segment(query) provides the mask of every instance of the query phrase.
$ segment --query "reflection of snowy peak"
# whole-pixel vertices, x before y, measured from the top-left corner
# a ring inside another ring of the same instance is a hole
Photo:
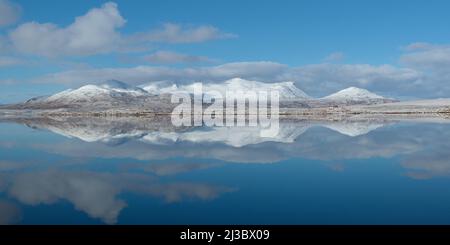
[[[261,132],[262,128],[258,127],[225,127],[199,128],[186,132],[181,133],[169,132],[150,132],[141,139],[147,143],[158,144],[168,144],[181,141],[196,143],[221,143],[235,147],[242,147],[248,145],[258,144],[266,142],[293,143],[297,138],[308,130],[314,124],[306,123],[280,123],[279,134],[273,137],[261,137]],[[379,123],[377,124],[367,122],[326,122],[317,124],[316,126],[325,127],[347,136],[354,137],[366,134],[385,125]]]
[[[204,144],[217,143],[237,147],[241,147],[268,142],[291,143],[295,142],[299,136],[306,132],[310,127],[315,125],[328,128],[351,137],[362,135],[383,126],[381,123],[375,123],[367,121],[357,122],[349,122],[345,121],[339,122],[326,121],[318,122],[303,121],[291,122],[280,122],[278,134],[271,137],[263,137],[261,133],[264,128],[247,126],[243,127],[202,127],[184,128],[182,129],[171,126],[170,119],[155,119],[123,118],[71,118],[67,120],[47,119],[40,121],[38,120],[22,121],[31,127],[40,128],[44,128],[60,135],[72,138],[76,138],[86,142],[102,142],[108,144],[120,144],[132,140],[136,140],[154,145],[170,145],[179,142],[188,142],[196,144]]]
[[[181,141],[187,141],[197,143],[206,143],[204,142],[221,143],[236,147],[242,147],[248,145],[257,144],[265,142],[271,142],[290,143],[294,142],[297,137],[302,134],[308,129],[308,125],[298,124],[300,125],[280,124],[279,133],[274,137],[261,137],[261,132],[263,129],[259,127],[218,127],[195,130],[181,134],[177,139]]]
[[[202,84],[202,90],[205,95],[212,91],[216,91],[225,96],[226,92],[230,92],[241,91],[245,92],[252,91],[257,92],[262,91],[266,91],[270,93],[270,91],[278,91],[280,95],[280,99],[290,100],[291,99],[311,99],[308,95],[296,87],[293,82],[269,83],[260,82],[247,80],[239,78],[234,78],[221,83],[203,83],[205,84],[196,83],[178,86],[167,82],[157,82],[143,85],[142,88],[152,94],[157,94],[179,92],[193,93],[196,88],[200,88]]]
[[[235,147],[243,147],[243,146],[268,142],[293,143],[297,137],[304,133],[309,127],[308,125],[282,124],[278,135],[274,137],[261,137],[261,127],[224,127],[202,128],[196,128],[190,131],[184,132],[145,131],[139,130],[131,130],[128,132],[115,132],[106,128],[102,129],[97,127],[92,127],[80,128],[72,127],[60,128],[52,126],[46,128],[55,133],[71,138],[77,138],[86,142],[100,142],[109,143],[120,142],[121,140],[136,139],[148,143],[158,145],[163,145],[172,144],[176,142],[207,143],[220,143]]]
[[[113,133],[106,129],[101,131],[97,128],[65,128],[63,129],[55,127],[48,127],[47,129],[53,132],[69,138],[76,138],[86,142],[111,142],[117,139],[138,138],[146,134],[145,132],[138,130],[134,130],[129,132],[123,133]]]
[[[367,122],[354,122],[350,123],[342,122],[334,122],[332,123],[328,123],[322,124],[322,126],[338,132],[344,135],[347,135],[353,137],[364,135],[376,129],[384,126],[384,124],[379,124]]]

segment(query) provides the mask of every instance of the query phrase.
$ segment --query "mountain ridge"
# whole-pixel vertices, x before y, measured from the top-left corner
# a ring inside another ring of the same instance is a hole
[[[322,99],[331,100],[337,100],[356,99],[385,99],[385,98],[381,96],[371,92],[365,89],[359,88],[352,86],[329,95],[322,98]]]
[[[137,109],[142,108],[158,110],[164,108],[164,111],[169,110],[173,107],[170,102],[170,94],[177,92],[185,92],[191,94],[201,85],[198,83],[179,85],[165,81],[149,83],[137,86],[133,86],[117,80],[109,80],[100,84],[90,84],[82,86],[76,89],[68,89],[58,93],[48,96],[33,98],[18,104],[7,106],[2,108],[19,109],[38,109],[81,108],[94,110],[104,110],[118,108],[125,109],[130,108]],[[282,106],[293,107],[299,106],[297,102],[308,102],[308,103],[301,103],[300,107],[307,107],[309,103],[317,107],[334,105],[371,104],[394,102],[395,100],[382,97],[365,89],[350,87],[337,92],[325,97],[319,98],[313,98],[300,89],[291,81],[275,83],[267,83],[256,81],[247,80],[240,78],[233,78],[221,83],[208,83],[202,84],[202,90],[204,95],[210,94],[213,91],[217,91],[225,97],[226,92],[231,91],[241,91],[245,92],[252,91],[258,92],[265,91],[269,92],[275,90],[280,93],[280,99]]]

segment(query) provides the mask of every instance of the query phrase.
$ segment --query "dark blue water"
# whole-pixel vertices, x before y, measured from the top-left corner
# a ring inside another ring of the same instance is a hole
[[[34,125],[8,122],[0,124],[0,223],[7,224],[275,224],[450,224],[450,124],[432,123],[344,124],[316,124],[294,123],[282,127],[282,136],[272,139],[261,139],[251,130],[231,130],[225,131],[200,128],[180,133],[170,132],[152,133],[130,128],[108,131],[108,123],[101,126],[44,124]]]

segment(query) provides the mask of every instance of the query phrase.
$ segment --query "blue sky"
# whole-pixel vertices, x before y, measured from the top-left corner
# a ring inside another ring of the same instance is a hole
[[[353,1],[349,0],[331,1],[139,1],[62,1],[0,0],[0,103],[11,103],[34,96],[47,94],[88,83],[99,83],[107,79],[118,79],[133,84],[162,80],[184,83],[195,81],[218,82],[237,76],[267,82],[273,82],[289,80],[295,81],[297,86],[313,96],[322,96],[350,86],[362,87],[383,95],[401,98],[419,98],[450,97],[450,32],[448,28],[450,1]]]

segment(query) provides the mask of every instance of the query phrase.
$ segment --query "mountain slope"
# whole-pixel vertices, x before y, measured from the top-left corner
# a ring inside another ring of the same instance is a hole
[[[137,87],[133,87],[121,82],[115,80],[111,80],[99,85],[86,85],[74,90],[70,89],[53,95],[42,100],[46,102],[53,102],[58,101],[62,102],[93,101],[98,101],[98,100],[111,98],[112,99],[127,96],[146,96],[148,93],[144,90]]]
[[[120,81],[112,80],[106,82],[98,85],[86,85],[76,89],[69,89],[50,96],[33,98],[23,103],[13,105],[1,106],[0,108],[9,109],[54,110],[77,112],[85,112],[126,111],[127,113],[140,112],[156,112],[167,113],[172,112],[176,104],[171,103],[171,94],[177,92],[183,92],[192,94],[202,88],[203,94],[212,95],[213,91],[218,92],[223,95],[224,100],[227,93],[235,93],[239,91],[246,93],[253,90],[257,94],[263,91],[270,95],[270,91],[278,91],[280,96],[280,106],[284,108],[297,108],[326,107],[338,105],[354,105],[359,104],[364,105],[381,104],[395,101],[370,92],[364,89],[353,87],[348,88],[320,99],[314,99],[301,90],[297,88],[293,82],[267,83],[247,80],[239,78],[234,78],[221,83],[197,83],[182,85],[178,85],[165,81],[155,82],[142,85],[138,87],[128,85]]]
[[[166,81],[153,83],[141,86],[145,90],[150,93],[155,94],[170,93],[177,92],[194,93],[194,89],[199,88],[202,84],[202,90],[205,95],[213,91],[221,93],[225,98],[226,92],[244,91],[243,92],[253,91],[257,92],[264,91],[270,92],[271,91],[278,91],[280,95],[280,100],[292,100],[296,99],[301,100],[312,99],[306,93],[296,87],[293,82],[267,83],[242,79],[240,78],[234,78],[221,83],[196,83],[178,86],[167,82]]]
[[[280,100],[290,101],[307,100],[311,98],[295,86],[293,82],[271,83],[266,83],[235,78],[221,83],[209,83],[205,84],[195,83],[187,85],[178,85],[163,81],[146,84],[138,87],[131,86],[119,81],[113,80],[97,85],[86,85],[76,89],[69,89],[47,97],[34,98],[22,103],[5,107],[8,109],[37,109],[50,110],[61,109],[74,111],[89,112],[101,112],[107,110],[146,111],[171,112],[176,105],[170,102],[170,94],[176,92],[184,92],[192,94],[201,86],[203,94],[209,94],[213,91],[217,91],[225,97],[227,92],[235,93],[237,91],[241,91],[245,93],[252,91],[258,93],[262,91],[268,92],[269,96],[271,91],[278,91],[280,96]]]
[[[326,101],[332,101],[340,103],[356,103],[360,104],[360,103],[364,104],[381,103],[393,102],[396,100],[389,99],[376,94],[369,91],[368,90],[355,87],[350,87],[327,96],[320,99]]]
[[[172,111],[174,105],[170,103],[170,99],[166,96],[156,96],[149,93],[142,88],[131,86],[116,80],[111,80],[98,85],[86,85],[76,89],[69,89],[53,95],[46,97],[33,98],[23,103],[8,106],[7,109],[17,109],[56,110],[60,109],[81,112],[103,112],[109,110],[118,110],[130,112],[137,111],[153,111],[168,112]]]

